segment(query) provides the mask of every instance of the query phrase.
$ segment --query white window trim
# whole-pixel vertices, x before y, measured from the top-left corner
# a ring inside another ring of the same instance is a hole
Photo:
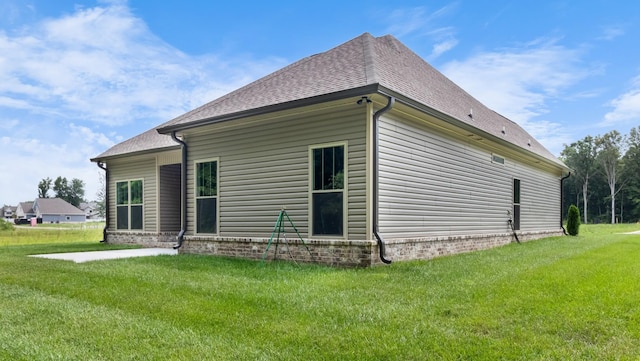
[[[198,159],[193,162],[193,214],[195,222],[193,222],[193,232],[197,235],[201,235],[216,236],[220,234],[220,227],[221,229],[220,220],[220,157],[213,157],[215,158]],[[197,203],[198,199],[211,198],[214,197],[198,197],[197,192],[197,164],[202,163],[207,163],[210,162],[216,162],[216,174],[217,178],[216,185],[216,193],[215,197],[217,201],[216,202],[216,233],[198,233],[198,224]]]
[[[312,237],[318,239],[348,239],[348,190],[348,180],[349,166],[348,161],[349,157],[348,146],[348,141],[341,141],[337,142],[325,143],[310,145],[308,148],[308,229],[308,237]],[[344,146],[344,186],[342,190],[343,194],[343,236],[331,235],[313,235],[313,193],[322,193],[333,192],[329,190],[321,190],[317,191],[313,189],[313,173],[314,169],[313,164],[313,150],[332,147],[338,146]]]
[[[130,179],[115,180],[115,186],[116,193],[115,202],[115,215],[116,220],[115,225],[116,231],[123,232],[127,231],[130,232],[143,232],[145,229],[145,198],[146,200],[145,191],[145,183],[144,178],[134,178]],[[140,205],[142,208],[142,229],[132,229],[131,226],[131,182],[136,181],[142,181],[142,204],[136,204],[136,206]],[[125,181],[128,185],[128,201],[127,205],[122,205],[118,205],[118,199],[117,195],[118,189],[118,183],[124,183]],[[127,228],[118,228],[117,221],[117,215],[118,207],[123,207],[125,206],[128,208],[127,214],[128,218],[127,223],[128,221]]]
[[[504,166],[506,162],[506,160],[503,156],[493,153],[491,155],[491,162],[494,164],[498,164]],[[502,160],[502,162],[497,162],[495,158],[503,159]]]

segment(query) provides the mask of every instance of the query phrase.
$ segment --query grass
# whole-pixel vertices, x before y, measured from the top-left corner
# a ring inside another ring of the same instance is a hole
[[[51,244],[11,244],[0,248],[0,360],[171,360],[210,359],[223,360],[561,360],[572,359],[601,360],[636,359],[640,352],[640,262],[640,235],[617,234],[640,229],[640,225],[582,225],[579,237],[558,237],[426,261],[406,262],[366,269],[335,269],[311,265],[298,266],[287,263],[264,263],[194,255],[164,256],[93,262],[83,264],[25,257],[29,254],[114,248],[94,241]]]
[[[0,220],[0,246],[16,245],[35,244],[68,243],[73,243],[78,242],[85,243],[89,241],[98,241],[103,238],[102,233],[104,226],[104,222],[80,223],[40,224],[34,227],[27,225],[15,226],[7,222]]]

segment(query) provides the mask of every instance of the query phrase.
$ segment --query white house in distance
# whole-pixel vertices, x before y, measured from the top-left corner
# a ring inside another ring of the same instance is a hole
[[[36,216],[35,212],[33,210],[33,202],[20,202],[17,207],[16,210],[16,219],[29,219]]]
[[[3,218],[6,220],[13,220],[13,219],[15,216],[17,210],[17,206],[12,206],[4,205],[2,208]]]
[[[177,247],[183,252],[251,258],[275,257],[277,253],[264,253],[281,209],[285,209],[308,247],[280,247],[298,260],[345,266],[366,266],[394,260],[422,259],[502,245],[514,241],[514,232],[522,241],[561,234],[561,183],[570,170],[516,123],[491,110],[436,70],[392,36],[375,37],[366,33],[328,51],[305,58],[133,138],[116,145],[91,160],[106,170],[108,214],[104,240],[108,242]]]

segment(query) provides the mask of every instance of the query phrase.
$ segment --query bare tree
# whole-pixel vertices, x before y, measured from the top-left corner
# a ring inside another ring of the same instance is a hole
[[[96,193],[97,201],[96,200],[97,206],[97,212],[100,217],[105,217],[106,213],[106,176],[104,172],[99,172],[99,185],[98,189]]]
[[[596,137],[595,142],[597,150],[597,156],[598,162],[602,167],[606,176],[608,185],[610,190],[611,206],[611,223],[615,224],[615,198],[621,187],[616,190],[616,186],[619,180],[619,170],[621,166],[621,148],[626,139],[618,131],[614,130],[600,136]]]

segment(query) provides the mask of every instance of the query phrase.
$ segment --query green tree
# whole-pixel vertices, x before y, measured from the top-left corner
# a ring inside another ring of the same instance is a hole
[[[631,129],[626,141],[627,149],[622,159],[624,166],[622,173],[627,182],[624,190],[626,204],[630,207],[628,215],[638,222],[640,219],[640,137],[640,126],[637,127]]]
[[[53,190],[54,190],[56,198],[60,198],[66,201],[67,201],[69,193],[69,186],[67,178],[65,177],[58,176],[54,182]]]
[[[76,178],[72,179],[69,191],[69,198],[67,201],[71,204],[77,207],[84,201],[84,197],[85,193],[84,188],[84,182],[79,179]]]
[[[579,232],[580,223],[580,219],[579,210],[576,205],[571,205],[568,210],[567,223],[567,232],[573,236],[577,236]]]
[[[38,185],[38,198],[48,198],[48,193],[51,188],[52,183],[51,179],[47,177],[47,178],[41,180]]]
[[[574,175],[580,184],[581,184],[583,201],[583,223],[587,223],[589,187],[589,182],[596,171],[597,162],[596,164],[597,149],[593,137],[587,136],[585,138],[565,147],[561,154],[561,158],[568,166],[574,170]]]
[[[69,183],[66,177],[62,177],[58,176],[54,182],[53,189],[57,198],[60,198],[77,207],[84,201],[84,183],[82,180],[75,178]]]

